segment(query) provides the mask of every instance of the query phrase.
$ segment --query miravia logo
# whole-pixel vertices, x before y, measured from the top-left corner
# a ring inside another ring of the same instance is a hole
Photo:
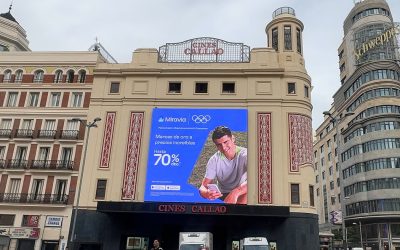
[[[187,118],[185,117],[160,117],[158,120],[158,122],[162,123],[165,122],[170,122],[185,123],[187,122]]]

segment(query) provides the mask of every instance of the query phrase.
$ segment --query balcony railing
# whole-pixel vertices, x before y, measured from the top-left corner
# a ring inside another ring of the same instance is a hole
[[[11,136],[12,130],[10,129],[0,129],[0,138],[10,138]]]
[[[38,137],[41,138],[45,138],[54,139],[56,138],[56,134],[57,130],[39,130],[38,133]]]
[[[12,159],[10,160],[0,160],[0,169],[39,169],[44,170],[48,169],[55,170],[73,170],[74,168],[74,161],[68,160],[34,160],[29,162],[26,160],[16,159]]]
[[[78,139],[79,134],[79,130],[61,130],[61,133],[60,138],[63,139]]]
[[[12,160],[8,160],[5,165],[5,168],[10,169],[27,169],[28,165],[28,161],[23,159],[10,159]]]
[[[30,169],[41,169],[64,170],[73,170],[74,166],[74,161],[66,160],[34,160],[30,166]]]
[[[17,129],[16,132],[15,136],[18,138],[33,138],[33,130],[31,129]]]
[[[42,204],[67,204],[68,202],[68,195],[64,194],[34,194],[8,193],[0,193],[0,202],[15,203],[21,203]]]

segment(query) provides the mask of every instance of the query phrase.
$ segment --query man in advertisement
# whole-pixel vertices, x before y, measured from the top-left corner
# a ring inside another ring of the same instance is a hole
[[[217,126],[212,133],[212,139],[218,151],[210,158],[207,164],[205,176],[202,181],[199,192],[202,197],[209,200],[222,199],[225,203],[238,204],[247,204],[247,149],[236,145],[234,136],[229,128],[225,126]]]

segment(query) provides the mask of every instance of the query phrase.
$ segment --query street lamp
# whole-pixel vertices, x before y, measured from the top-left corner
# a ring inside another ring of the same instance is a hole
[[[87,122],[79,118],[73,118],[72,121],[77,122],[79,122],[84,125],[87,130],[85,141],[85,146],[82,159],[79,170],[79,179],[78,192],[75,194],[77,195],[76,204],[73,208],[73,217],[72,228],[70,237],[71,247],[68,249],[74,249],[75,246],[74,246],[76,238],[75,231],[77,215],[79,205],[81,189],[84,170],[87,152],[88,142],[90,132],[90,128],[97,127],[97,122],[101,121],[101,118],[97,117],[91,122]]]
[[[360,241],[361,247],[363,247],[363,243],[362,232],[362,228],[361,221],[358,221],[359,227],[360,237]],[[353,225],[357,225],[357,223],[353,222]]]
[[[335,128],[336,132],[336,136],[337,152],[338,159],[337,163],[338,163],[340,185],[341,201],[340,199],[342,214],[342,237],[344,248],[345,249],[347,250],[347,242],[346,231],[345,220],[344,220],[346,212],[345,213],[344,194],[344,179],[341,164],[340,139],[341,135],[339,131],[339,125],[342,120],[348,116],[355,114],[352,112],[345,113],[343,117],[339,117],[339,118],[335,117],[328,111],[324,111],[323,114],[329,116],[332,123]]]

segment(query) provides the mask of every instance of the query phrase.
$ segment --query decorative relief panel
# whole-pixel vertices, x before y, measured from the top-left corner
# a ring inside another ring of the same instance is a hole
[[[272,203],[272,151],[271,128],[271,113],[259,113],[257,118],[258,132],[258,157],[259,179],[258,181],[259,185],[258,192],[258,197],[259,203],[265,203],[269,204]]]
[[[103,141],[101,154],[100,161],[100,168],[108,168],[109,166],[110,157],[112,145],[113,135],[116,113],[114,112],[108,112],[106,117],[105,128],[103,137]]]
[[[290,172],[298,172],[300,166],[308,163],[312,164],[313,159],[312,148],[312,122],[310,117],[304,115],[296,114],[289,114],[289,135],[290,157]]]
[[[138,169],[140,153],[141,138],[142,134],[144,113],[138,112],[132,112],[131,114],[129,130],[127,146],[126,154],[124,175],[122,193],[122,199],[130,199],[134,200],[135,196],[138,174]]]

